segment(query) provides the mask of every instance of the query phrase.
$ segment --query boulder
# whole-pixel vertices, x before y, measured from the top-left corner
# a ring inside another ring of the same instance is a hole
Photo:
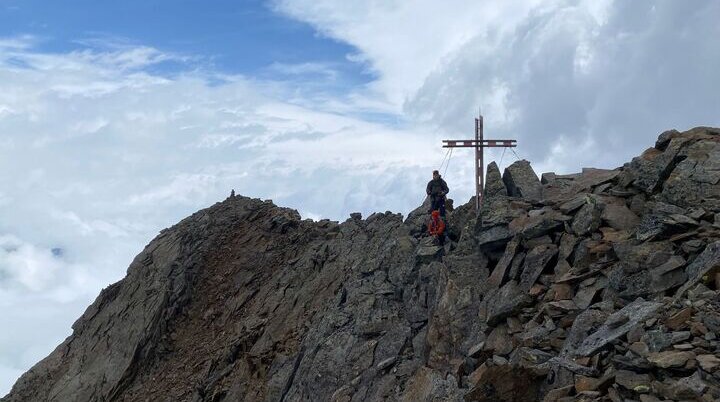
[[[619,385],[628,390],[638,393],[648,393],[651,389],[652,376],[646,374],[640,374],[627,370],[618,370],[615,374],[615,382]]]
[[[522,308],[530,304],[531,299],[526,290],[521,289],[515,280],[511,280],[501,287],[499,290],[490,292],[486,297],[485,303],[486,315],[486,321],[488,325],[495,325],[506,318],[515,314]]]
[[[509,196],[522,198],[533,201],[539,201],[542,197],[542,186],[539,179],[527,160],[522,160],[514,163],[505,169],[503,176],[503,180]]]
[[[709,244],[701,254],[686,268],[686,272],[688,279],[686,283],[675,293],[675,300],[680,297],[689,289],[700,281],[704,275],[720,266],[720,241],[716,241],[715,243]]]
[[[530,370],[512,366],[506,365],[488,367],[477,379],[477,385],[470,390],[465,396],[465,401],[490,402],[502,402],[533,401],[538,399],[540,387],[542,380]]]
[[[501,196],[507,196],[508,194],[507,190],[504,183],[499,169],[496,163],[494,161],[489,164],[487,168],[487,172],[485,178],[485,182],[484,197],[489,198]]]
[[[651,353],[647,356],[647,360],[655,366],[666,369],[669,368],[677,368],[684,367],[688,361],[695,358],[695,354],[691,352],[681,351],[666,351],[664,352],[657,352]]]
[[[549,265],[553,258],[557,255],[558,249],[553,243],[548,245],[541,245],[534,248],[527,254],[523,267],[519,286],[522,290],[527,292],[535,283],[541,274]]]
[[[598,230],[601,224],[602,208],[594,197],[587,197],[584,204],[576,214],[572,222],[571,226],[574,233],[579,236],[584,236],[589,234]]]
[[[503,225],[494,226],[480,229],[480,232],[477,236],[477,245],[482,249],[490,251],[499,249],[502,250],[505,246],[505,245],[514,235],[508,227]]]
[[[637,226],[640,220],[637,215],[624,205],[607,204],[602,211],[601,217],[607,224],[609,226],[617,230],[631,230]]]
[[[646,301],[642,299],[638,299],[609,316],[605,323],[595,332],[586,338],[583,343],[579,346],[576,352],[578,356],[590,356],[603,347],[628,332],[632,327],[654,315],[655,313],[662,305],[661,303]]]
[[[509,242],[508,242],[502,257],[501,257],[488,279],[488,285],[492,287],[500,287],[507,280],[510,266],[520,244],[520,237],[515,237]]]

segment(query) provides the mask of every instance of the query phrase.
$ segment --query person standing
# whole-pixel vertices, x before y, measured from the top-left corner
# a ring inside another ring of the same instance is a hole
[[[431,197],[431,206],[430,211],[439,211],[441,217],[445,218],[445,197],[449,190],[447,184],[441,176],[438,170],[433,170],[433,179],[428,182],[426,189],[427,195]]]

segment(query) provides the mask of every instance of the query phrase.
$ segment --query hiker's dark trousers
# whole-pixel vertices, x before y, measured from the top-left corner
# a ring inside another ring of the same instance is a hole
[[[443,196],[432,196],[431,199],[431,211],[435,210],[439,210],[441,217],[445,217],[446,213],[445,208],[445,197]]]

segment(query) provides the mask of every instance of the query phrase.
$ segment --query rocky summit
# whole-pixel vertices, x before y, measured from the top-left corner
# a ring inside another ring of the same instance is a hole
[[[615,170],[589,169],[570,175],[546,173],[539,178],[526,160],[517,162],[501,173],[494,163],[488,167],[486,193],[479,218],[474,211],[474,200],[448,213],[448,239],[442,248],[425,235],[427,203],[407,216],[379,212],[364,219],[357,213],[344,222],[302,220],[297,212],[261,200],[233,196],[193,215],[159,234],[132,262],[124,279],[108,287],[74,324],[71,336],[21,378],[2,401],[521,401],[720,401],[720,129],[702,128],[661,133],[654,147]]]

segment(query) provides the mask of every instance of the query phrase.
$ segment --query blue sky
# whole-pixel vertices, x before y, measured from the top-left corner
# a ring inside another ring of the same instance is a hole
[[[53,1],[30,0],[5,0],[0,5],[0,36],[7,37],[30,34],[40,39],[39,50],[57,52],[73,50],[89,44],[98,44],[104,41],[125,41],[129,44],[141,44],[192,57],[200,57],[202,62],[224,71],[251,75],[262,74],[272,63],[295,64],[309,62],[330,63],[347,72],[348,78],[357,82],[369,78],[363,76],[362,67],[348,61],[346,55],[355,51],[351,45],[318,34],[312,26],[273,11],[273,6],[265,1],[254,0],[232,1],[222,0],[209,3],[205,1],[145,1],[131,0],[118,2],[83,0]]]
[[[402,0],[146,1],[38,1],[0,0],[0,312],[0,340],[0,395],[8,391],[17,378],[70,334],[72,323],[104,287],[122,278],[132,258],[162,229],[226,197],[231,190],[297,209],[304,218],[345,220],[350,212],[392,211],[406,213],[422,202],[426,180],[444,157],[440,139],[472,136],[474,115],[482,107],[487,137],[518,139],[517,154],[530,160],[537,172],[573,173],[584,167],[617,168],[652,145],[660,131],[704,125],[720,127],[720,23],[720,1],[523,0],[467,1]],[[472,158],[469,152],[456,151],[445,178],[457,203],[467,202],[474,191]],[[501,168],[516,160],[514,155],[504,155]],[[486,158],[500,160],[500,153],[492,150]]]

